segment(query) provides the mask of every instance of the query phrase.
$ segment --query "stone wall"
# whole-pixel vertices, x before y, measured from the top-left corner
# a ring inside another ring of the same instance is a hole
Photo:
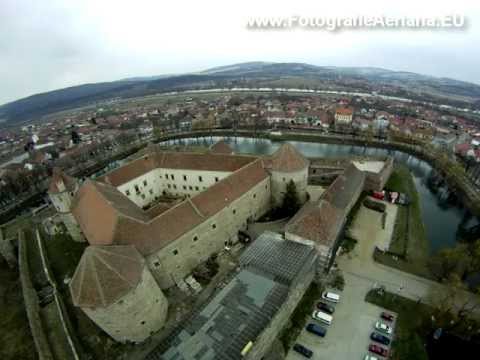
[[[40,360],[52,360],[54,359],[46,334],[45,334],[40,316],[39,300],[36,291],[33,286],[30,275],[30,271],[27,256],[27,245],[24,233],[20,230],[18,235],[19,255],[19,269],[25,306],[30,328]]]
[[[393,171],[393,162],[394,164],[393,158],[390,157],[385,160],[385,164],[380,173],[365,172],[366,176],[365,184],[364,189],[367,191],[381,191],[384,187],[391,175]]]
[[[208,259],[212,254],[220,252],[225,246],[227,242],[237,242],[237,234],[240,229],[247,229],[249,221],[253,221],[259,218],[269,210],[271,204],[270,179],[266,178],[251,189],[242,196],[202,223],[156,253],[149,256],[147,260],[151,271],[162,289],[170,287],[182,280],[197,266]]]
[[[47,279],[49,284],[53,289],[53,293],[56,309],[58,319],[61,325],[61,329],[57,329],[55,336],[60,337],[60,336],[65,338],[65,343],[68,344],[68,349],[71,353],[72,359],[77,360],[81,359],[81,354],[82,350],[74,332],[64,304],[61,295],[58,290],[56,282],[51,271],[48,259],[39,230],[37,229],[35,233],[41,260],[43,271]]]
[[[166,320],[168,307],[168,302],[147,267],[145,265],[141,281],[135,289],[124,296],[113,304],[105,308],[81,308],[94,322],[114,339],[119,342],[124,343],[128,341],[138,343],[143,341],[155,332],[162,328]]]
[[[0,227],[0,256],[1,256],[5,259],[7,263],[10,268],[15,268],[17,265],[17,260],[14,247],[10,240],[11,239],[5,239],[4,236],[3,228]]]
[[[274,205],[278,206],[282,204],[284,195],[286,191],[286,187],[291,179],[295,183],[298,195],[301,202],[304,203],[306,199],[308,180],[308,167],[300,171],[296,172],[285,172],[271,171],[272,197]]]

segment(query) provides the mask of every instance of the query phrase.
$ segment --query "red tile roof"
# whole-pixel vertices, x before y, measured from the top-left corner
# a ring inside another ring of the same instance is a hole
[[[151,153],[144,156],[106,174],[97,180],[108,183],[114,186],[119,186],[156,168],[175,169],[184,169],[214,171],[227,171],[232,172],[253,161],[256,157],[241,155],[230,155],[210,153],[165,152],[160,152],[156,153]]]
[[[106,307],[114,303],[133,289],[136,288],[142,277],[142,273],[145,265],[143,257],[139,253],[134,246],[88,246],[83,254],[72,279],[69,286],[74,305],[87,308]]]
[[[82,186],[75,197],[72,211],[87,239],[91,245],[124,244],[135,245],[142,254],[150,254],[160,249],[195,227],[228,205],[270,175],[263,168],[263,160],[244,156],[242,160],[249,159],[253,160],[206,190],[165,211],[143,211],[113,186],[96,182],[89,181]]]
[[[288,143],[284,143],[271,157],[271,170],[275,171],[286,172],[295,172],[304,169],[309,166],[309,162],[295,147]]]
[[[353,115],[353,110],[350,108],[346,108],[340,107],[342,108],[337,108],[336,110],[336,114],[343,115]]]
[[[319,200],[318,202],[307,202],[293,218],[289,222],[286,227],[286,231],[294,234],[306,239],[314,241],[316,243],[329,247],[333,246],[336,239],[340,231],[344,221],[343,213],[338,209],[327,201],[323,200]]]

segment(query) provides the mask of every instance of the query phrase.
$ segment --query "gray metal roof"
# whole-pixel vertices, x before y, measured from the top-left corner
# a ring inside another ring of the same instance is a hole
[[[267,326],[287,298],[290,284],[300,272],[305,264],[310,260],[312,264],[316,253],[312,247],[284,240],[276,233],[264,233],[253,243],[249,247],[241,257],[241,269],[215,297],[181,329],[171,338],[147,356],[147,360],[163,359],[168,360],[233,360],[242,358],[241,351],[250,341],[254,342]]]
[[[256,337],[260,334],[283,303],[288,293],[288,287],[276,282],[267,275],[259,273],[252,269],[243,269],[220,292],[178,335],[172,342],[170,348],[162,354],[161,359],[176,360],[241,359],[241,351],[249,341],[255,341]]]
[[[315,254],[312,247],[297,242],[289,241],[285,241],[280,234],[269,232],[265,232],[253,242],[240,258],[240,265],[244,267],[248,266],[252,266],[274,276],[275,280],[285,284],[290,285],[307,261],[311,261]]]

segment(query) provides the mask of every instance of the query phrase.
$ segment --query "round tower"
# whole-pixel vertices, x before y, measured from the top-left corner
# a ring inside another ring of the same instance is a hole
[[[278,206],[282,204],[287,185],[291,180],[295,183],[297,192],[302,203],[306,202],[307,193],[308,173],[309,161],[293,146],[288,143],[285,143],[272,155],[270,168],[271,176],[271,189],[274,206]]]
[[[85,241],[84,237],[82,236],[80,228],[71,212],[71,207],[73,199],[79,187],[77,180],[67,175],[59,168],[54,168],[51,181],[50,182],[48,193],[50,199],[54,207],[61,218],[68,232],[75,241]]]
[[[89,246],[85,250],[69,285],[72,298],[74,305],[81,308],[97,325],[115,340],[123,343],[128,342],[141,343],[155,332],[162,328],[167,317],[168,301],[154,279],[145,262],[144,258],[133,245],[112,245],[110,246]]]

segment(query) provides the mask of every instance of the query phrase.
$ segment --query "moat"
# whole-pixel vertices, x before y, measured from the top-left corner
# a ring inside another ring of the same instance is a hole
[[[323,157],[368,156],[376,157],[391,156],[398,162],[407,166],[411,171],[421,200],[422,216],[426,229],[429,242],[430,252],[433,253],[443,248],[454,246],[457,240],[459,229],[463,227],[468,228],[479,223],[478,219],[470,213],[450,190],[447,184],[438,177],[434,169],[426,162],[416,157],[400,151],[350,145],[315,143],[311,142],[291,141],[293,145],[307,157]],[[242,137],[228,137],[224,138],[218,137],[202,137],[168,141],[164,144],[183,144],[210,145],[221,139],[225,140],[236,152],[263,155],[272,153],[279,148],[282,142],[273,141],[265,139],[257,139]]]

